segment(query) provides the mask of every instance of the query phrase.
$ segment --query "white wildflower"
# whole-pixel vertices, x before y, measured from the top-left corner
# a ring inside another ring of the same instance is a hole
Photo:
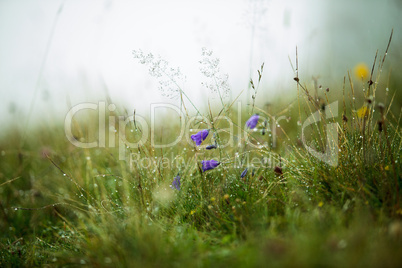
[[[157,79],[159,83],[159,89],[162,95],[171,98],[177,98],[180,94],[181,89],[180,84],[185,81],[185,76],[181,73],[180,68],[174,68],[170,67],[168,62],[159,56],[154,56],[152,53],[144,54],[142,50],[133,50],[132,54],[136,60],[137,58],[141,64],[148,66],[149,74]]]

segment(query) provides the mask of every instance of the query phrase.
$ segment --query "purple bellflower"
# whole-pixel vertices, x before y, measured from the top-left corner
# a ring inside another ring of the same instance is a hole
[[[241,178],[244,178],[246,175],[248,171],[248,168],[244,168],[246,169],[241,173]]]
[[[216,168],[216,167],[221,163],[215,160],[204,160],[200,163],[202,163],[202,168],[203,172]]]
[[[201,145],[201,144],[207,137],[209,133],[209,130],[207,129],[205,129],[200,131],[197,134],[191,135],[191,139],[195,142],[197,146]]]
[[[259,119],[259,115],[257,114],[255,114],[251,116],[246,123],[246,126],[251,129],[254,129],[255,128],[257,124]]]
[[[173,190],[173,187],[180,191],[180,184],[181,186],[180,179],[181,179],[179,175],[177,175],[174,179],[172,184],[171,187]]]

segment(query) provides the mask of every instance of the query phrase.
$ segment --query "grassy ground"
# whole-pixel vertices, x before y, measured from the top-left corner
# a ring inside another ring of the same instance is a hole
[[[286,104],[267,108],[253,107],[261,116],[255,132],[247,129],[243,126],[251,114],[250,110],[242,113],[239,126],[239,114],[235,106],[224,103],[218,111],[206,111],[204,121],[211,120],[212,126],[195,121],[189,124],[191,128],[210,128],[209,137],[199,146],[182,139],[176,145],[161,149],[154,148],[148,139],[144,144],[132,148],[122,147],[129,155],[125,162],[120,160],[119,148],[78,148],[66,138],[64,125],[39,125],[27,133],[17,127],[3,128],[3,137],[0,141],[0,266],[42,266],[159,267],[264,267],[268,266],[303,267],[400,267],[402,263],[401,157],[400,106],[400,94],[395,90],[388,92],[387,83],[372,75],[374,83],[369,85],[346,77],[342,94],[337,94],[318,88],[309,89],[296,77],[299,96],[290,106]],[[337,124],[336,150],[338,165],[330,166],[308,153],[301,140],[301,124],[316,110],[322,120],[306,128],[307,144],[319,151],[325,151],[329,124]],[[97,138],[98,116],[93,114],[74,118],[73,136],[81,141],[92,141]],[[128,141],[138,141],[146,130],[132,121],[124,132]],[[175,140],[177,128],[174,124],[156,128],[165,140]],[[338,116],[325,120],[325,106],[338,99]],[[114,139],[116,144],[122,144],[122,133],[115,122],[116,132],[106,134],[106,145]],[[201,160],[216,159],[222,163],[214,169],[202,172]],[[219,112],[235,122],[233,132],[221,131],[229,127],[227,121],[213,119]],[[288,119],[278,125],[272,115],[281,115],[282,110]],[[177,175],[181,177],[180,191],[171,185]],[[109,118],[124,114],[115,111],[107,114],[107,125],[112,124]],[[218,149],[206,150],[205,145],[216,143]],[[234,145],[222,148],[231,138],[233,133]],[[240,177],[245,168],[249,168],[247,174]],[[265,126],[263,118],[268,118]]]

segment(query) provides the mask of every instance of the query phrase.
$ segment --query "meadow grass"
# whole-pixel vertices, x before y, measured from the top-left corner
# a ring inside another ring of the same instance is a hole
[[[19,127],[5,127],[0,144],[0,229],[0,266],[74,266],[127,267],[280,267],[397,267],[402,265],[401,176],[400,94],[386,91],[389,81],[383,82],[380,76],[384,57],[377,62],[377,72],[373,72],[361,82],[350,74],[345,76],[342,94],[336,94],[316,86],[310,89],[296,76],[298,98],[289,105],[284,102],[271,107],[259,108],[255,103],[259,83],[251,82],[254,92],[251,109],[242,112],[219,96],[222,106],[218,109],[206,109],[203,118],[190,124],[190,128],[211,129],[208,137],[199,147],[182,139],[176,145],[160,149],[153,147],[149,140],[137,147],[123,146],[129,155],[134,155],[147,166],[129,163],[133,159],[119,160],[119,148],[79,148],[67,141],[63,124],[36,126],[25,135]],[[306,131],[308,145],[320,152],[325,152],[329,124],[336,124],[338,165],[331,166],[310,154],[301,141],[301,123],[317,110],[322,120],[311,125]],[[89,113],[73,120],[73,136],[80,141],[91,141],[97,138],[98,115]],[[171,141],[177,136],[177,124],[172,123],[157,127],[154,133],[163,133],[160,138]],[[145,130],[132,121],[124,132],[128,141],[137,141]],[[255,111],[268,120],[259,120],[257,132],[244,127],[245,122]],[[235,139],[234,145],[221,148],[231,138],[227,120],[214,120],[217,115],[225,116],[235,122],[233,132]],[[216,168],[203,172],[201,160],[216,159],[222,163]],[[338,116],[326,120],[329,103],[339,100]],[[118,143],[122,132],[115,121],[116,132],[106,136],[106,145],[113,139]],[[118,110],[107,113],[106,118],[129,115]],[[177,174],[181,179],[180,191],[171,185]],[[177,161],[168,165],[161,160],[168,156]],[[275,122],[274,115],[287,117],[281,124]],[[185,110],[186,96],[178,89]],[[205,150],[207,144],[217,145],[217,149]],[[258,72],[258,82],[264,70]],[[246,167],[249,172],[241,176]],[[164,122],[174,122],[167,117]]]

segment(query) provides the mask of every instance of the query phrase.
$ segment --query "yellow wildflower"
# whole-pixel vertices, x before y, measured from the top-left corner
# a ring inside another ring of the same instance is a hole
[[[368,116],[369,110],[367,106],[364,106],[362,107],[356,111],[357,117],[360,118],[365,118],[363,117]]]
[[[368,79],[370,72],[366,64],[362,63],[360,63],[356,65],[354,69],[355,76],[359,79],[364,80]]]

